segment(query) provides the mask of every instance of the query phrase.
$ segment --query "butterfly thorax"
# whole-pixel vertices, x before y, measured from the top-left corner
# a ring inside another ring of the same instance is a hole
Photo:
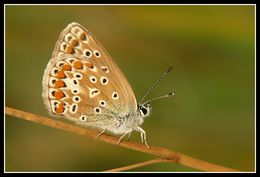
[[[119,121],[117,123],[112,126],[108,126],[102,128],[105,129],[115,134],[123,134],[134,130],[138,130],[138,127],[143,124],[144,120],[144,117],[140,114],[141,113],[137,111],[135,112],[129,113],[125,115],[118,116],[115,118]]]
[[[137,110],[133,112],[128,113],[124,115],[120,115],[116,116],[118,123],[114,125],[116,126],[107,127],[105,128],[109,131],[116,134],[123,134],[128,132],[129,131],[134,131],[132,130],[138,131],[138,127],[140,127],[143,123],[145,118],[149,116],[151,112],[151,108],[150,104],[146,104],[148,105],[138,105]]]

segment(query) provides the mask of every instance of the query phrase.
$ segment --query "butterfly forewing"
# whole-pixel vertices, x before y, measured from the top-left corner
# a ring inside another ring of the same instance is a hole
[[[43,95],[45,103],[52,114],[57,115],[64,115],[71,120],[93,124],[108,125],[116,122],[116,116],[124,116],[137,110],[137,105],[135,96],[130,85],[122,72],[101,44],[83,27],[76,23],[71,23],[62,32],[56,44],[52,57],[45,71],[43,81]]]

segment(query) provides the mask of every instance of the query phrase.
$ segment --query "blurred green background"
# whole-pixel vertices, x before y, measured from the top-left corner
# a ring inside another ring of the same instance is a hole
[[[133,88],[138,101],[157,77],[173,64],[174,68],[167,78],[160,83],[148,97],[161,95],[173,90],[176,94],[170,99],[161,100],[153,103],[153,113],[142,126],[147,131],[148,143],[152,146],[158,146],[168,148],[207,161],[243,171],[254,171],[255,165],[255,133],[255,105],[255,77],[254,73],[255,67],[255,7],[247,5],[241,6],[82,6],[5,6],[5,96],[6,106],[41,115],[48,116],[41,97],[43,72],[50,58],[56,42],[61,31],[70,23],[74,21],[83,25],[100,41],[117,63],[125,74]],[[7,171],[101,171],[132,164],[155,158],[151,155],[145,154],[48,127],[12,117],[6,115],[5,124],[5,167]],[[194,169],[174,164],[155,164],[130,171],[199,171]],[[133,133],[130,140],[140,142],[140,133]]]

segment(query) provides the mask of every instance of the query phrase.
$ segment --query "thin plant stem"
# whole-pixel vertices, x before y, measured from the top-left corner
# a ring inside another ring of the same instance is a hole
[[[119,138],[114,136],[103,134],[96,139],[98,140],[116,145],[130,149],[145,153],[150,154],[157,156],[161,158],[170,160],[174,163],[177,163],[185,166],[203,171],[228,172],[234,172],[238,170],[211,163],[191,157],[187,155],[175,151],[160,147],[151,146],[149,150],[144,144],[133,142],[125,141],[121,141],[120,144],[117,144]],[[19,118],[55,128],[74,133],[89,137],[95,139],[97,132],[86,128],[80,127],[76,125],[66,123],[52,119],[42,116],[30,113],[9,107],[5,107],[5,114],[18,118]]]
[[[159,158],[161,159],[156,159],[143,162],[134,164],[133,165],[123,166],[125,167],[116,168],[104,171],[105,172],[119,172],[128,170],[138,168],[144,166],[145,166],[157,163],[172,162],[172,160],[168,159],[163,159]]]

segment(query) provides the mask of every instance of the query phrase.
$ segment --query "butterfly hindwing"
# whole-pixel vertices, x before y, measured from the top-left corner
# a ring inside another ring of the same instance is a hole
[[[108,125],[115,124],[117,121],[116,116],[122,116],[137,109],[137,105],[135,97],[131,87],[124,75],[114,61],[109,55],[101,44],[83,27],[76,23],[71,23],[63,30],[57,42],[51,59],[45,71],[43,82],[43,95],[45,103],[52,114],[59,115],[63,115],[72,120],[95,125]]]

